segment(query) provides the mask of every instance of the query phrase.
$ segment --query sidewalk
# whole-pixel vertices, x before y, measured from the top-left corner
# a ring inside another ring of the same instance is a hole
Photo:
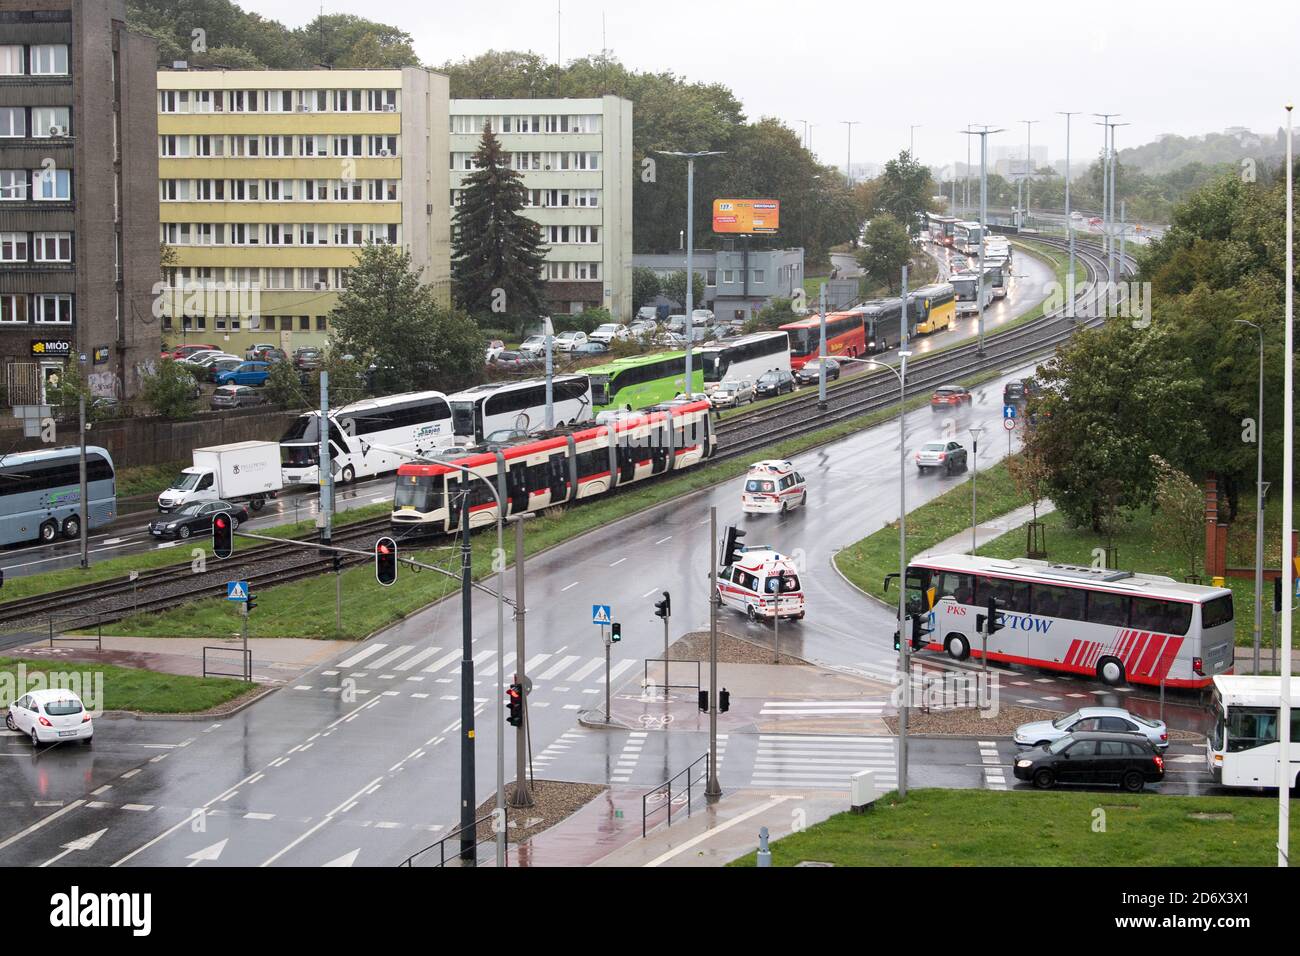
[[[30,644],[6,649],[2,656],[49,659],[85,663],[100,663],[172,674],[202,676],[204,646],[237,652],[243,647],[240,639],[184,638],[158,638],[107,636],[102,638],[102,652],[84,643],[56,643],[52,649],[45,638]],[[253,659],[254,681],[261,683],[286,683],[344,650],[355,646],[355,642],[294,638],[252,639],[248,643]],[[237,662],[238,656],[226,655]]]
[[[985,544],[1012,530],[1023,527],[1033,519],[1033,508],[1027,505],[978,525],[976,529],[976,543],[977,547]],[[942,554],[967,553],[971,547],[971,529],[966,529],[915,556],[919,560]],[[1049,501],[1041,501],[1038,506],[1039,519],[1055,511],[1055,505]]]

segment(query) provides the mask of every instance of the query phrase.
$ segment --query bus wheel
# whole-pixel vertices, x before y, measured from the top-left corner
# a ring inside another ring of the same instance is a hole
[[[355,478],[355,472],[353,467],[349,465],[344,468],[341,473],[341,480],[342,484],[351,484]]]
[[[1117,658],[1109,657],[1101,660],[1098,665],[1097,672],[1098,678],[1105,684],[1112,687],[1119,686],[1125,683],[1125,674],[1123,664]]]
[[[949,635],[946,644],[946,649],[948,654],[953,658],[957,660],[965,660],[969,656],[970,650],[969,643],[965,637],[959,634]]]
[[[63,524],[62,532],[65,538],[70,539],[74,539],[79,537],[81,528],[79,517],[75,516],[70,516]]]
[[[55,521],[49,520],[41,525],[39,532],[40,541],[47,543],[54,541],[59,533],[59,526]]]
[[[1055,777],[1053,771],[1044,767],[1035,773],[1033,779],[1034,786],[1043,790],[1051,789],[1055,782]]]

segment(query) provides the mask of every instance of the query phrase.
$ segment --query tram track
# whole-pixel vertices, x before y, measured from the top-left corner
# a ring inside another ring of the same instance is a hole
[[[252,590],[311,578],[333,569],[333,561],[305,547],[312,539],[298,538],[292,541],[251,548],[223,562],[205,560],[198,570],[188,564],[141,572],[134,581],[125,576],[0,603],[0,636],[53,633],[114,622],[135,614],[165,611],[199,598],[224,596],[228,580],[247,580]],[[974,340],[910,362],[906,396],[910,397],[990,369],[1013,369],[1056,348],[1079,327],[1100,324],[1093,282],[1107,273],[1103,253],[1092,243],[1076,241],[1076,254],[1088,277],[1075,302],[1076,318],[1070,318],[1063,307],[1008,330],[985,336],[983,353]],[[712,462],[743,457],[772,444],[775,436],[795,437],[891,407],[898,401],[896,378],[882,370],[852,376],[827,389],[827,409],[819,409],[816,389],[766,409],[719,420],[715,427],[719,449]],[[386,516],[338,528],[332,540],[336,544],[372,539],[377,533],[393,533]],[[369,554],[339,556],[341,569],[370,561]],[[1034,242],[1064,250],[1066,241],[1035,236]],[[1132,271],[1133,258],[1125,257],[1122,270]]]

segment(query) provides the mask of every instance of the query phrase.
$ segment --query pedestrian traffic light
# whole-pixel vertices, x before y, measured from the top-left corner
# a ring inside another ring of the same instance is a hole
[[[663,600],[655,602],[655,615],[666,620],[671,616],[671,598],[668,590],[663,592]]]
[[[700,711],[704,712],[708,712],[708,691],[700,690],[698,693],[698,706]]]
[[[997,603],[995,598],[991,597],[987,601],[985,621],[985,633],[990,636],[1004,627],[1001,614],[997,611]]]
[[[724,544],[722,554],[721,566],[725,567],[734,564],[739,558],[744,549],[739,540],[745,536],[746,532],[733,526],[728,526],[725,531]]]
[[[520,727],[523,721],[523,689],[520,683],[512,683],[507,690],[508,722],[511,726]]]
[[[246,612],[250,613],[257,606],[256,599],[257,596],[253,593],[250,586],[245,604]]]
[[[901,647],[900,629],[896,629],[893,636],[893,647],[894,651],[899,651]]]
[[[223,511],[216,514],[213,518],[212,528],[213,536],[213,551],[216,558],[229,558],[233,552],[233,522],[230,514]]]
[[[390,586],[395,583],[397,576],[397,549],[393,537],[384,536],[377,539],[374,552],[375,560],[375,573],[378,583],[384,586]]]
[[[615,643],[621,641],[621,624],[615,621],[611,626],[611,643]]]
[[[729,710],[730,700],[730,696],[729,691],[724,687],[719,694],[719,712],[724,713]]]

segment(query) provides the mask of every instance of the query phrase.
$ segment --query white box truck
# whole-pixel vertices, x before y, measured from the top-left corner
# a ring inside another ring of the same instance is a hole
[[[277,442],[248,441],[224,445],[194,449],[192,453],[193,465],[182,471],[169,487],[158,496],[159,512],[168,513],[193,502],[221,500],[230,501],[247,501],[252,510],[259,511],[267,498],[272,497],[282,488],[280,447]]]

